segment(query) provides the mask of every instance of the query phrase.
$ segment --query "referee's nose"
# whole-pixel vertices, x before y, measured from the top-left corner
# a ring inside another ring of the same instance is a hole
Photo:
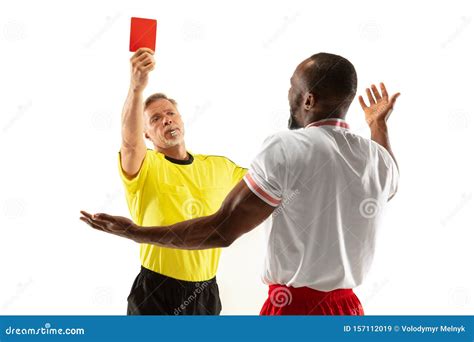
[[[172,124],[172,120],[168,117],[165,116],[163,119],[163,125],[164,127],[168,126]]]

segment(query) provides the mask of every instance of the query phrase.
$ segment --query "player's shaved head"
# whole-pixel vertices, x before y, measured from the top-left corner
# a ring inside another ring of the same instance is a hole
[[[344,117],[357,92],[357,73],[352,63],[345,58],[334,54],[324,53],[319,53],[311,56],[299,64],[295,71],[291,80],[291,87],[289,93],[290,108],[292,113],[290,120],[290,128],[296,128],[303,127],[306,121],[311,120],[323,119],[330,117]]]
[[[302,65],[302,77],[306,84],[308,91],[317,93],[324,101],[347,101],[350,103],[353,99],[357,91],[357,73],[352,63],[343,57],[337,55],[326,53],[318,53],[308,58]]]

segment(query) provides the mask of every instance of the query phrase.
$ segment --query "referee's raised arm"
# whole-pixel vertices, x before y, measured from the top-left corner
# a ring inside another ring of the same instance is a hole
[[[123,109],[121,122],[122,128],[122,139],[120,152],[121,158],[121,163],[123,170],[128,177],[133,178],[139,171],[146,154],[146,147],[143,135],[144,128],[143,107],[143,92],[148,82],[148,74],[155,68],[154,52],[147,48],[139,48],[133,55],[130,60],[131,66],[131,78],[129,91]]]

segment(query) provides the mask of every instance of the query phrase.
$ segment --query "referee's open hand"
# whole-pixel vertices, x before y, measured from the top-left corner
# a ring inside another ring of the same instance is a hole
[[[86,223],[93,228],[99,230],[116,235],[130,239],[135,240],[138,226],[129,219],[125,217],[117,216],[112,216],[104,213],[100,213],[92,215],[84,211],[80,211],[82,215],[80,218],[80,220]]]

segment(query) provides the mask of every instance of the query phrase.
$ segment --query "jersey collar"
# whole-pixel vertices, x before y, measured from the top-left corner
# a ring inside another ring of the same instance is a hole
[[[186,160],[180,160],[169,157],[165,155],[164,154],[165,159],[171,162],[172,163],[180,165],[188,165],[192,164],[194,159],[193,155],[188,152],[187,151],[188,155],[188,159]]]
[[[347,123],[344,119],[336,118],[331,118],[329,119],[325,119],[321,120],[308,124],[305,128],[313,127],[326,126],[335,126],[342,127],[348,129],[349,129],[349,125]]]

